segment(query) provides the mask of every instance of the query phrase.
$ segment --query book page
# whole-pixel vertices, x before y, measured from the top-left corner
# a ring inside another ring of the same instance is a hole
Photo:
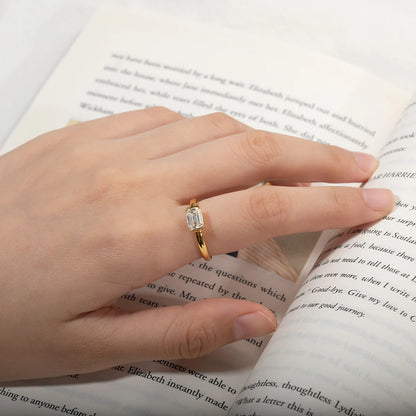
[[[117,112],[163,105],[190,117],[217,111],[223,111],[256,128],[271,130],[354,149],[376,152],[404,108],[408,95],[358,69],[327,58],[312,55],[277,42],[211,27],[175,21],[130,10],[103,8],[78,39],[40,93],[3,148],[5,152],[48,130],[64,126],[72,120],[81,121]],[[244,380],[266,344],[266,340],[248,340],[229,346],[201,360],[181,362],[157,362],[126,365],[93,375],[30,382],[26,388],[21,383],[0,387],[1,408],[14,409],[19,406],[19,414],[40,414],[61,412],[73,414],[138,414],[171,414],[186,409],[193,414],[219,414],[227,412]],[[244,258],[272,271],[261,270],[245,261],[226,257],[214,260],[211,270],[204,270],[198,266],[187,266],[186,271],[178,272],[139,291],[128,294],[120,301],[123,307],[153,307],[211,296],[227,296],[245,298],[263,302],[281,317],[294,296],[293,281],[297,281],[316,239],[299,236],[273,243],[268,249],[279,254],[279,264],[264,262],[252,253],[246,253]],[[197,281],[206,281],[206,286],[198,286]],[[300,240],[302,252],[297,254]]]
[[[264,38],[251,36],[217,27],[178,21],[137,11],[108,7],[100,10],[63,59],[5,145],[3,153],[46,131],[66,125],[69,119],[85,120],[123,111],[163,105],[190,117],[217,111],[224,112],[256,128],[271,130],[333,144],[356,150],[370,151],[384,141],[411,96],[353,66]]]
[[[349,415],[416,415],[414,388],[416,384],[416,360],[414,354],[416,343],[416,101],[412,101],[380,152],[380,167],[366,186],[391,188],[400,198],[395,210],[380,222],[340,232],[332,237],[311,274],[298,293],[285,318],[229,414],[238,416],[251,414],[254,410],[261,414],[272,414],[280,412],[288,415],[301,413],[308,415],[344,414]]]

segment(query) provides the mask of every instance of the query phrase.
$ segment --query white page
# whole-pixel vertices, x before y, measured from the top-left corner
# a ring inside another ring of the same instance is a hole
[[[272,339],[247,384],[255,387],[245,390],[239,397],[240,402],[229,414],[248,414],[255,410],[262,414],[270,414],[278,409],[284,414],[315,414],[380,415],[414,415],[416,411],[415,387],[416,383],[416,360],[414,355],[416,341],[416,101],[412,101],[380,153],[381,166],[366,186],[391,188],[400,198],[399,206],[383,220],[364,228],[360,227],[340,233],[330,242],[309,278],[302,287],[277,333]],[[272,387],[254,385],[260,379],[275,383]]]
[[[8,141],[3,151],[7,151],[46,130],[63,126],[71,119],[82,120],[100,116],[104,113],[143,108],[156,104],[168,106],[187,115],[195,115],[224,110],[255,127],[286,132],[336,144],[358,150],[378,148],[403,107],[407,96],[360,70],[325,58],[313,56],[261,38],[250,38],[217,28],[208,28],[169,21],[159,17],[115,9],[103,9],[80,37],[43,89],[31,108]],[[110,370],[99,374],[77,378],[39,382],[50,387],[11,388],[19,394],[42,400],[84,409],[87,414],[104,414],[121,408],[127,414],[152,408],[153,412],[161,414],[167,408],[172,410],[173,402],[178,410],[185,408],[194,414],[197,410],[202,414],[207,410],[189,394],[187,401],[180,395],[161,394],[161,384],[147,382],[136,376],[127,377],[125,371]],[[236,390],[255,361],[261,348],[243,341],[194,364],[188,362],[186,366],[204,372],[223,375],[227,385]],[[14,402],[7,396],[7,389],[1,393],[2,404],[13,407],[18,403],[27,412],[35,412],[36,405],[27,405],[20,399]],[[228,273],[237,275],[242,266],[246,273],[252,266],[236,261],[226,267]],[[165,367],[154,368],[154,363],[143,363],[140,367],[143,372],[150,370],[157,377],[164,375]],[[182,384],[194,384],[193,377],[176,370],[167,377],[186,379]],[[229,348],[241,348],[241,344],[252,349],[247,353],[229,353]],[[215,410],[223,414],[226,409],[208,403],[209,415]],[[262,294],[271,301],[269,306],[274,310],[279,303],[273,296]],[[168,76],[177,84],[175,88],[159,81]],[[197,86],[195,90],[181,88],[191,80]],[[230,392],[223,396],[219,394],[214,397],[230,402]],[[230,293],[237,293],[236,282],[230,281]],[[202,107],[195,100],[209,101],[210,108]],[[131,85],[129,89],[113,85],[122,81]],[[276,280],[276,290],[286,285],[285,281]],[[138,70],[140,83],[131,81]],[[43,406],[38,412],[43,415],[47,408]],[[150,92],[157,90],[161,93],[157,97]],[[76,384],[57,388],[57,384]],[[233,365],[224,367],[224,360]],[[178,101],[175,96],[191,102]],[[122,73],[125,68],[132,74]],[[159,67],[148,63],[159,63]]]
[[[161,16],[109,7],[101,9],[64,58],[4,147],[6,151],[45,131],[66,125],[69,118],[83,120],[107,114],[155,105],[167,106],[186,115],[196,115],[225,110],[229,114],[257,128],[284,132],[357,150],[373,150],[375,141],[381,144],[394,125],[410,96],[388,84],[353,66],[264,38],[249,36],[217,27],[200,25],[168,19]],[[179,84],[175,86],[159,82],[163,78]],[[185,83],[197,89],[183,88]],[[178,101],[179,97],[190,102]]]

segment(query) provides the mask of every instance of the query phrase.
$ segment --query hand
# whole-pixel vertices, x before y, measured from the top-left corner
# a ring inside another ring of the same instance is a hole
[[[112,116],[72,126],[45,134],[0,158],[0,245],[1,249],[0,294],[0,380],[51,376],[93,371],[128,362],[150,359],[196,357],[237,339],[259,336],[274,330],[277,324],[272,313],[262,306],[251,302],[228,299],[210,299],[186,305],[126,313],[111,307],[121,295],[134,288],[140,287],[201,256],[193,233],[186,228],[185,210],[192,198],[198,199],[206,222],[203,234],[212,255],[229,252],[277,235],[329,228],[347,227],[376,220],[386,215],[394,207],[391,191],[354,189],[346,187],[295,187],[297,182],[361,182],[366,180],[378,164],[371,156],[351,153],[342,149],[252,129],[222,114],[187,119],[161,107]],[[275,186],[251,188],[265,179],[270,180]]]

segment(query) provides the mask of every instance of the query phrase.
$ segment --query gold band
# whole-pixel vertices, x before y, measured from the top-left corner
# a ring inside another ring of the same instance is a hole
[[[209,254],[208,249],[205,242],[203,237],[202,230],[198,230],[194,232],[198,243],[199,248],[203,258],[207,261],[211,260],[212,258],[213,257]]]
[[[188,228],[195,233],[196,239],[201,253],[203,258],[208,261],[212,258],[209,253],[207,246],[204,239],[202,230],[204,224],[201,210],[195,198],[190,201],[190,206],[186,210],[186,217]]]

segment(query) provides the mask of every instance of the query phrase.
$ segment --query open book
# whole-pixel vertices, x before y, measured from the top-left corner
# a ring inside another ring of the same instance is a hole
[[[380,159],[380,166],[369,182],[371,187],[388,187],[401,198],[396,209],[382,221],[353,229],[279,238],[240,252],[240,259],[225,255],[214,258],[212,262],[196,261],[145,287],[126,294],[120,300],[120,307],[133,310],[188,302],[202,298],[226,296],[262,302],[275,313],[281,325],[273,336],[236,342],[200,359],[175,361],[159,360],[121,365],[98,373],[9,383],[0,386],[0,413],[24,415],[68,414],[73,416],[98,415],[288,415],[416,415],[416,137],[416,103],[411,96],[354,67],[269,40],[211,26],[205,27],[130,10],[107,7],[100,10],[63,59],[3,148],[5,152],[46,131],[66,125],[71,120],[81,121],[127,110],[163,105],[190,117],[220,110],[256,128],[271,130],[371,153]]]

